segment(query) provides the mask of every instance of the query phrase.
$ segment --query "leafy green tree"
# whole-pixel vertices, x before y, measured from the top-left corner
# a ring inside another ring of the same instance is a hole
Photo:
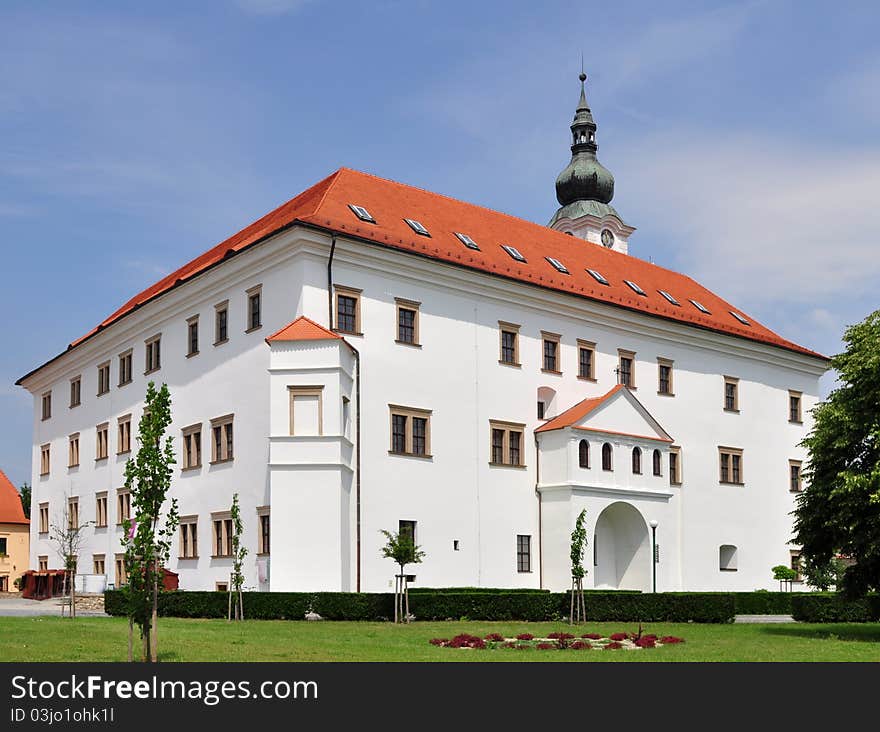
[[[835,556],[829,562],[821,564],[809,558],[801,557],[800,565],[801,573],[808,585],[816,590],[827,591],[840,585],[846,566],[844,562]]]
[[[393,533],[383,529],[381,533],[386,537],[387,543],[382,548],[382,556],[393,560],[400,567],[400,572],[395,578],[395,622],[408,622],[409,615],[408,592],[408,585],[404,571],[407,564],[420,564],[425,554],[415,543],[414,539],[410,532],[401,532]]]
[[[231,574],[230,590],[230,602],[228,616],[228,620],[244,620],[243,608],[242,589],[244,581],[243,564],[248,551],[241,543],[241,536],[243,532],[243,528],[238,499],[238,493],[234,493],[230,514],[233,532],[231,537],[232,543],[233,570]]]
[[[30,518],[32,494],[32,489],[29,483],[25,482],[20,488],[20,498],[25,517]]]
[[[809,487],[798,495],[794,516],[795,542],[801,546],[801,556],[810,566],[827,567],[834,556],[842,555],[853,562],[845,569],[838,588],[848,596],[860,596],[871,590],[880,590],[880,309],[871,314],[861,323],[848,327],[844,334],[845,350],[831,359],[831,365],[837,373],[839,384],[826,399],[813,410],[814,427],[802,443],[809,453],[804,472]]]
[[[143,643],[143,659],[155,663],[158,654],[156,632],[158,597],[162,566],[168,560],[179,520],[176,498],[172,500],[163,518],[163,509],[171,483],[175,461],[172,440],[164,435],[172,420],[170,391],[164,383],[158,391],[152,381],[148,384],[143,415],[140,420],[137,438],[138,448],[136,456],[128,460],[125,470],[125,486],[130,490],[133,518],[124,520],[123,544],[128,582],[125,590],[130,624],[129,661],[132,655],[131,632],[133,623],[138,625]]]
[[[578,515],[571,536],[571,543],[570,552],[572,583],[570,617],[570,624],[579,623],[586,619],[584,594],[583,589],[583,578],[586,574],[583,564],[584,553],[587,540],[585,526],[586,509],[583,509]]]

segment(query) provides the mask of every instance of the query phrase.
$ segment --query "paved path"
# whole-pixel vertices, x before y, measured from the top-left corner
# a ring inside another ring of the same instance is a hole
[[[60,600],[57,598],[40,601],[18,597],[4,597],[0,594],[0,616],[15,616],[19,617],[38,616],[61,616]],[[90,610],[78,609],[77,616],[107,616],[104,612]]]
[[[796,622],[791,615],[736,615],[734,621],[736,623],[748,623],[752,624],[771,623],[792,623]]]

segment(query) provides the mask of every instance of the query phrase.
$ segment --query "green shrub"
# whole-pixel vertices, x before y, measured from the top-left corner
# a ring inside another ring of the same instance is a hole
[[[599,622],[614,621],[727,623],[732,621],[735,614],[735,606],[732,593],[627,593],[615,591],[596,592],[585,595],[586,619]],[[570,608],[570,593],[560,593],[562,615],[567,615]]]
[[[755,591],[753,592],[739,592],[727,593],[733,595],[736,614],[753,615],[790,615],[792,611],[791,598],[798,593],[787,592]]]
[[[855,600],[848,600],[836,593],[793,593],[792,600],[792,614],[795,620],[802,622],[820,623],[841,622],[874,622],[880,620],[880,595],[874,594]]]

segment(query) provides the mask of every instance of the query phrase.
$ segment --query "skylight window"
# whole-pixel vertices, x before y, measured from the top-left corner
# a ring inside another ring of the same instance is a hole
[[[480,251],[480,249],[476,242],[469,236],[465,234],[459,232],[455,232],[455,236],[468,248],[473,250]]]
[[[570,274],[569,270],[562,264],[559,260],[552,257],[545,257],[546,260],[558,271],[565,274]]]
[[[711,314],[711,312],[703,305],[699,302],[693,299],[689,300],[697,309],[706,314]]]
[[[356,205],[352,204],[348,204],[351,210],[359,219],[363,221],[372,223],[376,223],[374,218],[371,215],[368,210],[361,206]]]
[[[514,259],[521,262],[526,263],[527,261],[523,255],[514,247],[509,245],[501,245],[502,249],[505,251]]]
[[[751,324],[746,318],[736,312],[730,311],[730,314],[734,316],[739,322],[746,326],[750,326]]]
[[[662,290],[657,290],[667,301],[676,306],[680,306],[680,302],[676,300],[676,298],[666,291]]]
[[[426,228],[418,221],[406,218],[408,219],[404,219],[409,226],[418,234],[423,236],[430,237],[430,234]]]
[[[632,281],[628,280],[623,280],[633,291],[642,296],[648,296],[643,289],[638,285]]]
[[[599,283],[607,286],[609,283],[607,279],[603,275],[597,271],[592,269],[587,269],[587,272]]]

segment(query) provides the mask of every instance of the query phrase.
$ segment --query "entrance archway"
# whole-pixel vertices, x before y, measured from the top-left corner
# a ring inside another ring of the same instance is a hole
[[[594,537],[594,582],[596,588],[627,589],[651,591],[651,550],[648,526],[639,511],[628,503],[616,502],[606,507],[598,517]]]

